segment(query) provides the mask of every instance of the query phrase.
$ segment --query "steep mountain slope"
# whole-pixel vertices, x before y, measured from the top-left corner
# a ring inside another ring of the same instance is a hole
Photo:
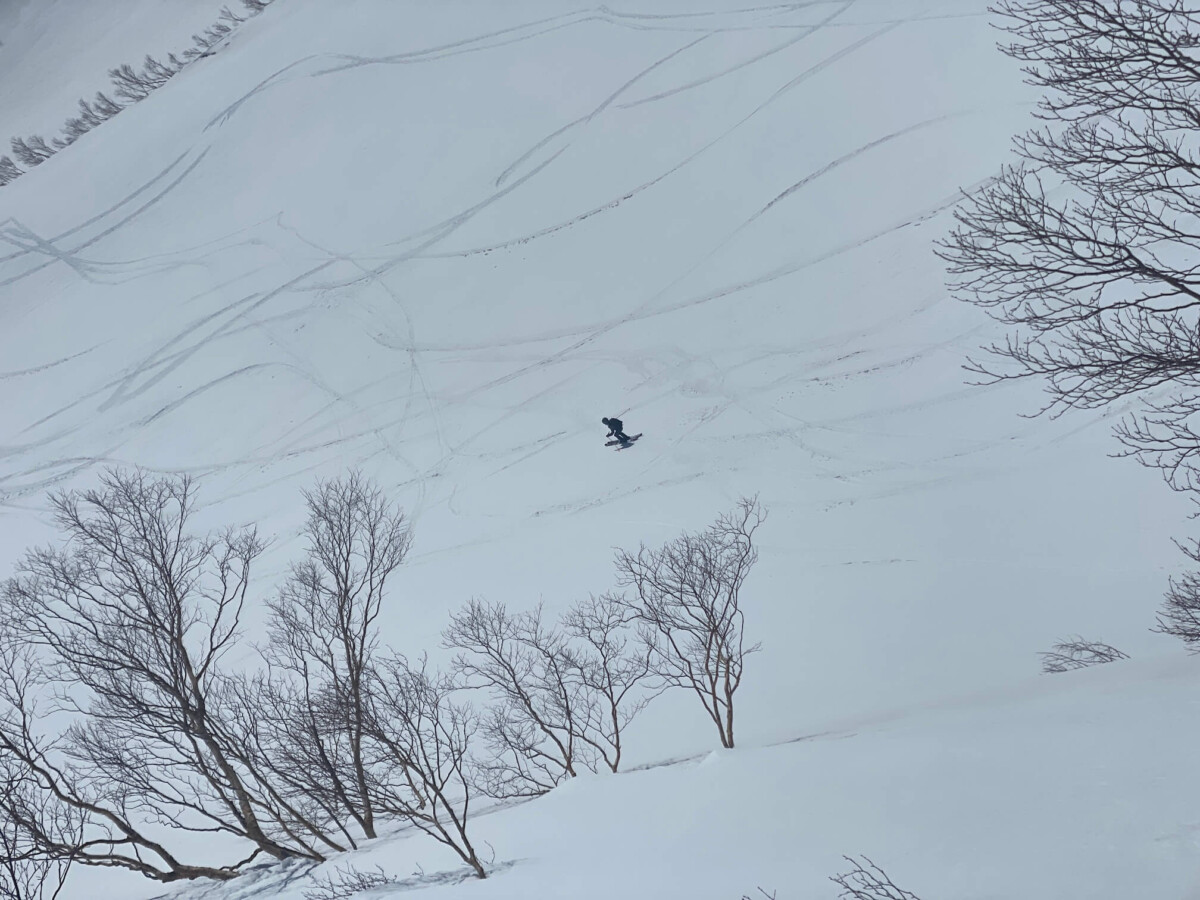
[[[1174,896],[1194,873],[1188,814],[1170,789],[1183,758],[1125,756],[1136,728],[1159,750],[1175,746],[1174,709],[1190,704],[1190,665],[1171,642],[1148,632],[1188,509],[1135,465],[1115,460],[1104,414],[1027,420],[1039,401],[1035,386],[968,387],[963,358],[998,333],[979,313],[948,299],[933,248],[958,193],[995,173],[1034,99],[994,46],[982,1],[850,0],[764,5],[646,1],[622,10],[548,3],[279,0],[223,49],[0,192],[0,564],[6,573],[27,543],[48,538],[45,491],[88,482],[107,463],[201,474],[206,521],[255,522],[276,539],[257,577],[261,599],[296,551],[301,487],[354,465],[373,475],[413,513],[417,540],[386,616],[387,637],[406,649],[435,648],[448,612],[473,596],[556,608],[611,583],[611,547],[664,540],[756,492],[771,512],[747,595],[751,635],[765,643],[743,688],[742,743],[749,749],[696,765],[577,785],[486,822],[500,860],[532,859],[466,896],[725,896],[761,883],[786,897],[817,896],[839,853],[863,851],[911,868],[933,897]],[[1157,661],[1126,663],[953,713],[923,713],[845,740],[767,745],[1019,680],[1037,671],[1036,651],[1077,630]],[[640,764],[707,751],[710,731],[685,699],[665,699],[638,727],[631,752]],[[599,829],[625,815],[637,823],[577,885],[564,885]],[[152,47],[137,28],[110,64],[188,42],[164,22]],[[628,453],[604,449],[601,416],[617,414],[643,439]],[[401,841],[389,868],[446,868],[434,849]],[[37,13],[47,34],[78,10],[60,1]],[[637,797],[659,798],[662,820],[633,808]],[[766,835],[716,850],[759,821]],[[696,866],[695,882],[673,894],[680,867]],[[121,884],[111,896],[147,895],[153,886]],[[719,823],[701,834],[681,830],[688,819]]]
[[[98,89],[112,95],[107,72],[124,63],[139,66],[147,54],[162,59],[191,45],[191,35],[216,22],[222,4],[181,0],[124,0],[109,4],[87,4],[74,0],[8,0],[0,6],[0,83],[5,86],[0,98],[0,120],[4,127],[2,153],[9,153],[8,141],[13,137],[40,134],[48,140],[61,128],[66,117],[78,115],[78,100],[91,100]]]
[[[851,868],[841,855],[865,853],[888,872],[897,885],[924,898],[1193,898],[1198,896],[1197,821],[1187,782],[1195,717],[1179,714],[1195,704],[1196,660],[1178,660],[1124,663],[975,696],[952,705],[913,709],[893,718],[849,722],[794,742],[717,753],[664,768],[572,781],[540,800],[477,820],[477,830],[506,866],[485,882],[444,883],[462,872],[417,837],[386,838],[354,859],[363,870],[377,865],[404,880],[396,888],[363,897],[519,898],[738,898],[760,886],[782,898],[837,898],[828,876]],[[295,870],[255,872],[238,885],[184,890],[179,900],[301,899],[309,883]]]

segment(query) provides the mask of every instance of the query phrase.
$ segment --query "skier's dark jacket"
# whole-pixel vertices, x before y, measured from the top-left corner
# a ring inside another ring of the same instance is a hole
[[[603,418],[601,422],[607,426],[612,434],[623,434],[623,423],[618,418]]]

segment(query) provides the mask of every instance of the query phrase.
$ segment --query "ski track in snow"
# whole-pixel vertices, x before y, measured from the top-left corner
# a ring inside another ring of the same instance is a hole
[[[890,747],[914,739],[914,769],[936,757],[905,722],[1069,692],[1074,681],[988,694],[1068,623],[1129,623],[1152,592],[1126,559],[1167,508],[1100,491],[1109,424],[1136,403],[1058,420],[1020,418],[1032,393],[1018,384],[969,385],[963,359],[997,334],[992,322],[948,298],[932,245],[963,193],[986,185],[1024,103],[970,68],[993,41],[980,0],[961,10],[947,0],[823,0],[669,12],[631,7],[480,4],[460,22],[431,4],[413,29],[396,28],[391,4],[361,0],[382,22],[356,32],[324,5],[280,2],[255,27],[149,99],[0,194],[0,517],[14,546],[48,522],[45,491],[89,483],[101,465],[205,477],[203,513],[223,523],[256,521],[271,542],[259,591],[268,591],[299,540],[298,489],[355,466],[379,478],[417,527],[389,640],[406,652],[435,647],[448,610],[481,589],[508,603],[560,605],[607,586],[609,550],[695,528],[729,499],[760,491],[771,512],[750,617],[765,645],[746,688],[750,757],[692,752],[712,737],[685,724],[631,751],[630,778],[566,786],[594,804],[646,777],[655,811],[695,804],[695,820],[754,830],[758,808],[711,816],[688,774],[717,790],[735,772],[768,804],[805,794],[778,819],[800,836],[820,794],[825,773],[845,781],[828,808],[858,799],[857,835],[910,791],[883,769]],[[919,799],[883,849],[957,857],[966,823],[951,792]],[[230,885],[188,886],[177,900],[296,900],[313,867],[290,864],[256,869]],[[979,718],[949,734],[944,763],[964,769],[960,792],[981,784],[972,753],[991,740]],[[396,894],[435,888],[457,898],[466,873],[446,857],[423,872],[397,871]],[[1188,819],[1156,826],[1154,852],[1192,859],[1198,827]],[[556,871],[524,850],[502,852],[496,897],[531,872]],[[644,435],[627,453],[603,448],[599,416],[618,414]],[[884,749],[846,773],[828,761],[819,778],[792,762],[854,754],[885,732]],[[809,845],[761,840],[746,857],[815,865]],[[1083,850],[1064,840],[1061,866],[1094,877]],[[984,840],[961,858],[1018,869]],[[1030,759],[1056,751],[1035,738],[1062,719],[1066,703],[1035,727]],[[366,852],[433,853],[393,834]],[[528,813],[513,802],[473,813],[502,834],[500,812]],[[1137,729],[1095,731],[1097,753]],[[32,197],[63,178],[58,206]],[[756,760],[778,765],[779,779],[759,781]],[[1158,688],[1153,659],[1145,671],[1147,697]],[[1146,632],[1146,615],[1115,638]],[[94,195],[77,186],[106,173]],[[948,691],[975,692],[938,707]]]
[[[496,191],[461,213],[393,243],[411,245],[405,252],[388,254],[368,268],[361,253],[334,253],[304,241],[326,258],[267,291],[245,295],[191,323],[121,375],[25,427],[24,432],[40,432],[63,415],[101,397],[97,412],[110,412],[152,390],[197,355],[211,353],[220,342],[249,328],[263,329],[278,321],[262,314],[274,299],[300,291],[326,292],[370,283],[389,295],[399,310],[404,306],[385,276],[410,260],[466,257],[527,244],[608,212],[675,175],[780,99],[829,67],[841,63],[901,25],[921,22],[921,18],[893,18],[797,74],[728,128],[681,161],[615,199],[529,234],[471,250],[438,250],[471,219],[539,175],[567,148],[561,147],[514,181],[509,181],[534,155],[563,135],[615,109],[628,109],[697,89],[799,46],[857,5],[850,2],[759,7],[715,16],[726,24],[698,25],[707,13],[649,17],[597,7],[469,38],[460,42],[379,58],[353,58],[341,66],[296,73],[297,68],[325,63],[328,55],[301,58],[263,81],[224,110],[210,125],[221,125],[283,77],[321,77],[365,65],[415,63],[546,37],[551,31],[597,23],[627,27],[667,27],[660,23],[688,20],[689,25],[670,30],[704,31],[624,81],[590,112],[548,134],[497,174]],[[658,293],[622,315],[578,327],[472,344],[451,345],[421,344],[409,316],[403,342],[395,343],[382,333],[374,339],[407,355],[409,375],[400,414],[331,438],[329,430],[378,412],[355,401],[352,394],[334,390],[304,360],[251,364],[233,368],[110,430],[115,437],[102,453],[64,457],[5,474],[0,483],[10,501],[44,489],[90,463],[119,461],[120,433],[149,425],[222,384],[280,365],[329,397],[337,418],[324,417],[312,430],[267,453],[210,462],[205,471],[254,466],[368,439],[412,472],[412,483],[423,485],[490,430],[488,425],[452,445],[441,430],[437,400],[430,394],[420,361],[423,356],[521,347],[566,340],[568,345],[452,396],[451,403],[466,403],[534,373],[570,362],[606,334],[651,317],[667,316],[750,290],[864,246],[945,210],[955,197],[810,259],[794,262],[726,287],[664,303],[660,299],[776,206],[839,167],[889,143],[948,120],[952,113],[913,123],[853,149],[799,180],[769,201]],[[167,198],[203,162],[210,148],[200,147],[172,163],[118,203],[54,237],[42,237],[10,218],[0,236],[18,250],[1,258],[0,285],[10,286],[60,262],[84,280],[118,281],[142,277],[151,263],[154,270],[200,264],[200,249],[217,256],[239,246],[271,244],[270,230],[263,222],[212,240],[210,244],[123,261],[81,256]],[[617,102],[649,74],[721,32],[763,28],[799,29],[797,35],[708,76],[623,103]],[[386,433],[412,426],[427,418],[438,435],[441,457],[423,467],[406,458]],[[783,15],[816,5],[830,8],[816,23],[800,25],[750,23],[746,15]],[[732,407],[751,403],[745,392],[729,398],[657,452],[661,457]],[[816,457],[793,428],[761,407],[753,413],[762,423]],[[72,441],[79,429],[67,429],[6,452],[45,450]],[[317,277],[337,270],[343,264],[351,264],[358,274],[319,282]],[[818,345],[824,351],[863,339],[869,331]],[[539,394],[563,389],[570,378],[552,384]],[[497,473],[536,454],[523,453]],[[21,266],[30,256],[41,261]]]

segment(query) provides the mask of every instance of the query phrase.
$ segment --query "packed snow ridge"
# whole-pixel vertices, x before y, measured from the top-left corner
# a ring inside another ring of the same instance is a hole
[[[250,868],[237,879],[168,886],[112,869],[75,869],[62,898],[301,900],[355,871],[362,897],[469,898],[836,898],[830,878],[867,856],[922,900],[1200,897],[1200,816],[1190,791],[1197,661],[1151,627],[1188,509],[1149,472],[1110,456],[1112,409],[1039,419],[1035,384],[967,385],[963,360],[1003,333],[976,309],[949,298],[935,246],[959,197],[1010,162],[1010,136],[1028,127],[1036,95],[1000,52],[984,0],[830,0],[762,5],[724,0],[637,0],[633,7],[573,7],[544,0],[428,4],[278,0],[140,101],[0,189],[0,576],[12,575],[28,548],[59,541],[51,492],[96,489],[112,468],[168,483],[194,477],[196,529],[256,528],[259,540],[233,663],[253,667],[272,612],[312,536],[308,495],[356,472],[402,510],[412,545],[389,579],[376,621],[382,641],[413,665],[450,666],[445,633],[464,609],[542,610],[549,621],[589,600],[634,590],[613,559],[705,530],[750,497],[766,512],[740,595],[747,655],[732,750],[688,691],[666,691],[625,729],[619,773],[579,773],[537,798],[475,807],[470,829],[490,877],[480,881],[451,849],[391,822],[355,851]],[[26,0],[0,8],[3,135],[49,134],[77,100],[105,87],[108,68],[186,43],[221,12],[186,0],[126,0],[102,5]],[[1076,670],[1079,648],[1058,647],[1061,674],[1041,675],[1038,653],[1079,632],[1129,657]],[[190,858],[221,861],[246,849],[222,836],[177,835]],[[604,418],[616,416],[637,444],[606,448]]]

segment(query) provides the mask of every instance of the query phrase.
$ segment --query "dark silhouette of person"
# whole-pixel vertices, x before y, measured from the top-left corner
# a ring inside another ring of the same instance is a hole
[[[623,443],[628,443],[630,439],[623,431],[623,424],[620,419],[615,418],[602,418],[602,423],[610,429],[607,437],[614,437],[619,441]]]

